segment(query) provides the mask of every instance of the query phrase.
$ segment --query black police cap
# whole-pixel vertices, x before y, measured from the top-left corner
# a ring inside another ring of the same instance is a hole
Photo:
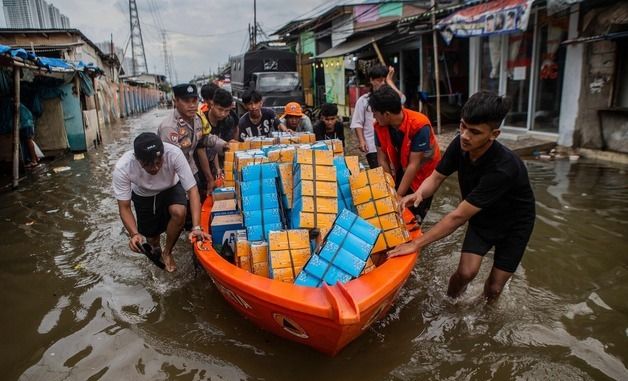
[[[179,84],[173,87],[172,89],[175,97],[179,98],[192,97],[198,97],[198,94],[196,85],[187,83],[183,83],[185,84]]]

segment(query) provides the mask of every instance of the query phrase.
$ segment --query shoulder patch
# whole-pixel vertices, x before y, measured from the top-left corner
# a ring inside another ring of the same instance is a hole
[[[171,132],[169,135],[169,140],[174,143],[177,144],[179,141],[179,134],[176,132]]]

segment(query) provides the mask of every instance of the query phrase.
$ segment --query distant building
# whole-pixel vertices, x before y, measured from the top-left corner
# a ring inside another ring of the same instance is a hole
[[[46,29],[52,28],[53,29],[70,28],[70,23],[69,18],[60,12],[58,8],[44,0],[1,0],[3,11],[2,13],[4,20],[0,19],[0,27],[7,28]]]

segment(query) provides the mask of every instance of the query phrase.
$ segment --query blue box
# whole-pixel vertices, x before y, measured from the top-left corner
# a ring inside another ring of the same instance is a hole
[[[248,181],[272,178],[276,178],[278,176],[278,172],[277,163],[265,163],[257,165],[249,165],[242,168],[242,181]]]
[[[259,195],[243,196],[241,202],[243,211],[263,210],[270,209],[279,209],[279,197],[277,193],[270,193]]]
[[[249,241],[267,241],[269,236],[269,231],[278,231],[284,229],[283,224],[279,223],[274,223],[270,224],[263,225],[256,225],[246,226],[247,233],[247,237]]]
[[[343,228],[367,243],[374,245],[381,231],[381,230],[348,210],[345,210],[340,213],[335,222],[335,224]]]
[[[241,181],[240,186],[240,192],[242,197],[246,196],[255,195],[265,194],[270,193],[278,193],[276,178],[264,178],[260,180]]]
[[[244,218],[244,222],[245,226],[260,225],[273,224],[282,222],[282,217],[280,209],[274,208],[276,209],[252,210],[248,210],[243,212]]]

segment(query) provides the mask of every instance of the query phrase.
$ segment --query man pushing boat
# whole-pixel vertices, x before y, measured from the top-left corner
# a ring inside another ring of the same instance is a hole
[[[483,257],[491,248],[495,248],[493,267],[484,287],[484,295],[489,303],[497,299],[506,283],[518,267],[533,229],[535,217],[535,201],[525,165],[519,157],[496,140],[500,133],[499,128],[510,108],[511,100],[486,92],[479,92],[470,97],[463,107],[460,124],[460,134],[450,144],[435,170],[421,185],[416,192],[403,198],[401,204],[416,206],[434,194],[446,178],[457,171],[459,184],[463,200],[454,211],[450,212],[421,237],[399,246],[388,253],[390,257],[416,252],[421,248],[452,233],[460,226],[469,222],[457,271],[450,278],[447,294],[451,297],[458,297],[478,273]]]
[[[173,248],[182,230],[185,221],[187,198],[189,200],[192,222],[194,226],[189,234],[189,241],[209,239],[209,235],[203,232],[200,226],[200,198],[198,188],[190,166],[181,149],[171,144],[162,142],[157,134],[145,132],[139,135],[134,141],[134,149],[125,153],[117,162],[113,174],[113,184],[114,194],[117,200],[121,219],[129,235],[129,246],[132,251],[146,254],[154,263],[170,272],[176,271],[176,265],[172,253]],[[162,252],[160,238],[162,232],[166,232],[166,242]],[[133,202],[137,218],[131,212],[131,201]]]

